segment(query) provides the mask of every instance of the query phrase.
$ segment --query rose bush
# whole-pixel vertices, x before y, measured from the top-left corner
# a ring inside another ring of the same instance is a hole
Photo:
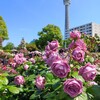
[[[98,65],[96,62],[98,59],[91,54],[87,49],[86,45],[81,36],[80,32],[76,31],[70,34],[72,39],[71,44],[69,44],[68,48],[61,50],[59,44],[57,40],[51,41],[53,42],[48,42],[48,44],[45,49],[44,53],[39,53],[37,56],[37,51],[25,54],[21,53],[19,53],[15,55],[8,59],[7,58],[8,62],[6,65],[2,63],[0,65],[0,99],[3,100],[24,100],[22,99],[29,100],[99,100],[100,98],[99,91],[100,93],[100,75],[98,75],[96,70]]]

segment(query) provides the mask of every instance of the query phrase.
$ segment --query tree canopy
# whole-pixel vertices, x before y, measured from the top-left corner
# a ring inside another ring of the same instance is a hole
[[[2,46],[2,43],[3,41],[8,39],[8,33],[7,29],[6,24],[3,19],[1,15],[0,18],[0,46]]]
[[[0,38],[2,38],[4,40],[8,39],[8,33],[7,29],[6,24],[3,19],[1,15],[0,17]]]
[[[59,27],[51,24],[49,24],[43,28],[41,32],[38,32],[39,38],[39,39],[35,41],[36,44],[39,49],[44,49],[48,42],[50,42],[54,40],[58,40],[61,45],[62,43],[62,35],[61,31]]]
[[[14,44],[12,42],[8,42],[5,47],[2,48],[5,50],[10,50],[14,49]]]
[[[27,42],[26,47],[29,52],[30,51],[34,51],[39,49],[37,48],[35,43],[33,42],[34,43],[30,43],[28,44]]]

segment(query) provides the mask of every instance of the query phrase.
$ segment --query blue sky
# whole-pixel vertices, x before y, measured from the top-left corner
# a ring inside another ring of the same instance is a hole
[[[34,39],[37,39],[38,37],[37,33],[42,30],[42,28],[46,26],[48,24],[53,24],[59,26],[62,32],[63,35],[64,33],[64,24],[65,16],[64,18],[65,11],[63,3],[63,0],[0,0],[0,16],[2,16],[6,23],[8,30],[9,36],[9,40],[5,41],[4,41],[3,45],[4,45],[8,42],[13,42],[15,45],[16,46],[19,44],[23,36],[27,43]],[[100,24],[100,0],[71,0],[70,11],[70,28],[71,28],[75,26],[83,25],[83,24],[91,22],[95,22]]]

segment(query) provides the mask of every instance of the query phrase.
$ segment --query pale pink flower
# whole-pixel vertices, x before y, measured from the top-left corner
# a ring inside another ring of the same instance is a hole
[[[49,50],[56,51],[58,49],[59,45],[58,41],[57,40],[49,42],[45,49],[47,51],[51,51]]]
[[[81,33],[79,31],[75,30],[71,32],[70,33],[70,37],[73,39],[77,39],[81,38]]]
[[[30,66],[26,64],[25,66],[24,64],[24,68],[26,71],[29,67]]]
[[[36,80],[35,81],[35,85],[36,85],[38,89],[44,89],[45,82],[45,78],[41,76],[37,76]]]
[[[35,63],[35,59],[31,58],[28,60],[34,64]]]
[[[86,43],[81,39],[79,39],[75,41],[75,43],[76,47],[80,47],[83,51],[87,51]]]
[[[16,76],[14,79],[14,83],[17,85],[23,85],[25,82],[24,77],[20,75]]]

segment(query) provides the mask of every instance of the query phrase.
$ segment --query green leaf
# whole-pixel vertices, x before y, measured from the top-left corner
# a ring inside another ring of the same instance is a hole
[[[89,62],[93,63],[94,62],[94,58],[93,57],[89,57]]]
[[[46,77],[48,81],[52,81],[54,78],[53,74],[52,73],[48,73],[47,72]]]
[[[85,61],[88,62],[88,57],[87,58],[86,56]]]
[[[98,75],[96,75],[96,77],[94,81],[100,85],[100,74]]]
[[[19,94],[19,88],[18,88],[14,86],[9,86],[8,89],[11,93],[15,94]]]
[[[94,62],[94,58],[90,56],[87,56],[85,60],[86,62],[90,62],[93,63]]]
[[[49,93],[48,93],[43,97],[47,99],[48,98],[54,98],[56,94],[53,92]]]
[[[77,65],[74,67],[79,69],[81,66]]]
[[[33,74],[29,76],[26,78],[26,80],[31,81],[33,81],[35,77],[35,75]]]
[[[78,76],[78,72],[76,71],[75,70],[72,74],[72,77],[76,78]]]
[[[58,82],[52,85],[52,86],[54,90],[55,91],[59,89],[60,87],[61,89],[61,85],[62,86],[60,81],[58,81]]]
[[[1,85],[0,83],[0,90],[3,86],[2,83]]]
[[[34,100],[37,96],[34,94],[33,93],[30,97],[30,100]]]
[[[8,76],[10,74],[6,73],[3,73],[2,76]]]
[[[98,85],[93,85],[93,86],[88,88],[87,91],[89,93],[92,95],[93,95],[95,100],[99,100],[100,98],[100,86]]]
[[[2,76],[0,78],[0,83],[6,85],[8,84],[8,79],[6,77]]]
[[[79,75],[78,72],[77,73],[76,71],[72,73],[72,76],[77,79],[81,80],[82,82],[86,81],[82,78],[83,77]]]
[[[88,100],[87,94],[85,93],[83,93],[78,96],[73,99],[75,100]]]
[[[59,94],[56,96],[58,100],[73,100],[75,100],[68,95],[68,94],[63,91],[63,88],[60,92],[59,90]],[[58,98],[59,98],[60,99],[58,99]]]

